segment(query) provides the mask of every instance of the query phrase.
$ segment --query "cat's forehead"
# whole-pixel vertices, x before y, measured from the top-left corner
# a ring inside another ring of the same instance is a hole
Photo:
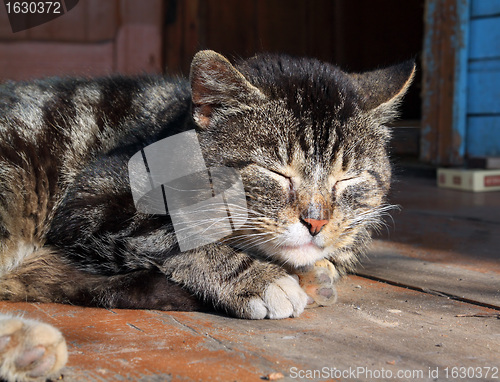
[[[271,99],[286,99],[294,110],[298,112],[302,110],[310,112],[316,111],[321,116],[321,111],[327,109],[345,109],[352,112],[353,107],[358,97],[349,76],[344,72],[335,66],[315,59],[307,58],[295,58],[284,55],[265,55],[255,57],[242,63],[238,67],[247,79],[251,83],[262,91]]]
[[[302,58],[293,58],[286,56],[265,56],[260,59],[249,60],[242,70],[245,76],[269,98],[270,102],[262,110],[276,122],[275,126],[280,126],[287,138],[301,143],[301,149],[311,155],[317,156],[319,151],[329,155],[325,150],[337,142],[339,138],[343,138],[343,130],[349,130],[353,128],[351,121],[357,119],[361,111],[358,105],[358,95],[348,75],[332,65],[314,59]]]

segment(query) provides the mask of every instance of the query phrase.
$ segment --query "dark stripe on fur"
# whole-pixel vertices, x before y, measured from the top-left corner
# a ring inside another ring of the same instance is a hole
[[[239,276],[245,272],[250,268],[251,268],[255,260],[253,258],[246,256],[240,258],[237,264],[232,264],[233,266],[231,272],[225,274],[223,278],[225,282],[230,282],[234,279],[238,278]]]

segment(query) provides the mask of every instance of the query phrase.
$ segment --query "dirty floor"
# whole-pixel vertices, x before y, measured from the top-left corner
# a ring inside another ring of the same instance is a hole
[[[500,192],[476,194],[436,188],[434,179],[404,176],[394,185],[391,201],[402,206],[375,242],[369,255],[358,269],[358,274],[347,277],[338,287],[339,302],[331,307],[309,309],[298,319],[249,321],[212,314],[196,313],[94,309],[52,304],[0,303],[0,311],[18,312],[44,320],[60,328],[68,341],[70,357],[61,377],[61,381],[258,381],[269,377],[284,381],[372,381],[377,380],[412,381],[479,380],[500,382]]]

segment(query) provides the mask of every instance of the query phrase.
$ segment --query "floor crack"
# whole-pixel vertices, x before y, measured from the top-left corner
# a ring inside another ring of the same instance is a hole
[[[375,276],[370,275],[360,272],[356,272],[355,275],[361,277],[395,286],[404,288],[428,294],[440,297],[444,297],[449,299],[466,303],[473,305],[478,306],[484,307],[496,310],[500,310],[500,306],[495,305],[477,301],[463,297],[440,291],[428,288],[415,286],[406,284],[399,282]]]
[[[178,319],[173,316],[169,315],[169,316],[174,322],[183,327],[196,334],[197,335],[203,335],[200,333],[195,329],[178,320]]]
[[[139,331],[145,333],[145,331],[134,325],[130,323],[127,323],[127,325],[134,329]]]

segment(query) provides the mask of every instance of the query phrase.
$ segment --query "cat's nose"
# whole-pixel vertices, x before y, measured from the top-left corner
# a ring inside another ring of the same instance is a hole
[[[308,218],[302,219],[301,217],[301,222],[307,227],[311,235],[313,236],[317,235],[328,222],[328,220],[320,220]]]

